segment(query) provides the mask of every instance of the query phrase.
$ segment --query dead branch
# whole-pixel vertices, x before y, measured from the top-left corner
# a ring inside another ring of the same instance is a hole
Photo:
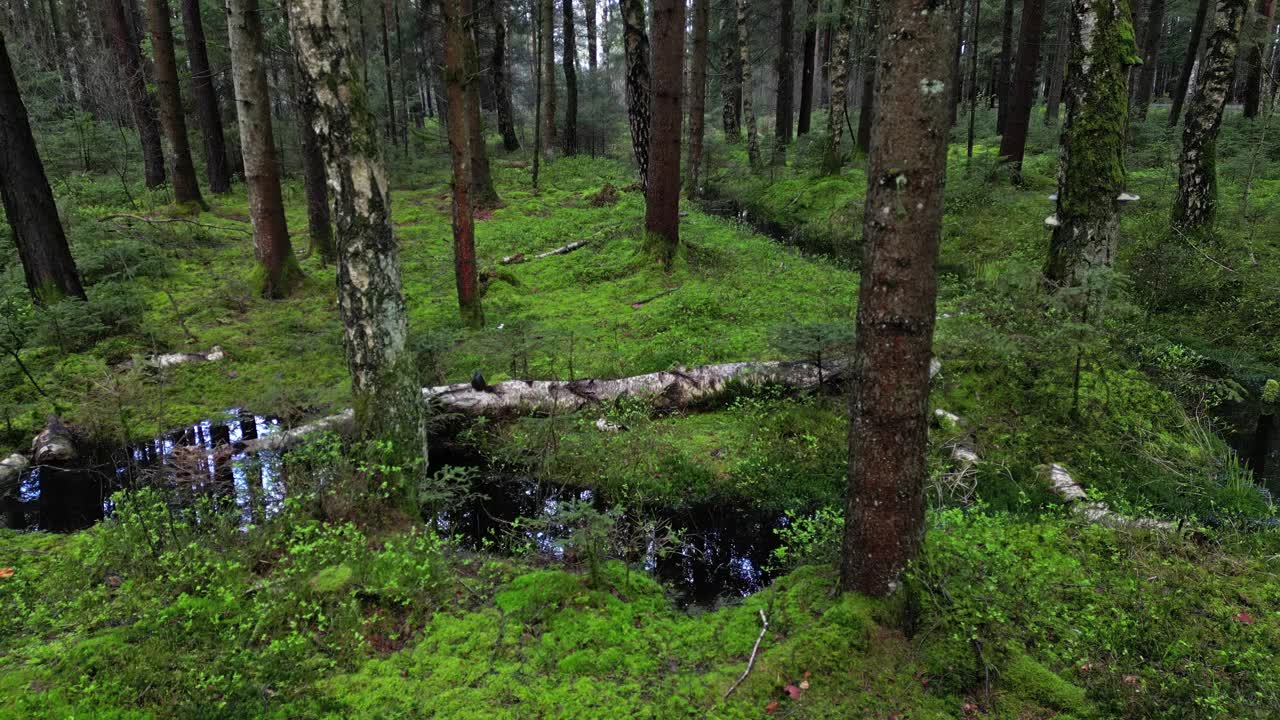
[[[522,252],[515,255],[503,257],[501,261],[502,264],[517,264],[533,260],[541,259],[557,255],[564,255],[586,246],[589,244],[589,240],[579,240],[567,244],[549,251],[538,254],[527,258]]]
[[[723,696],[721,700],[726,699],[736,690],[747,677],[752,669],[757,656],[763,638],[768,628],[768,623],[767,618],[763,610],[759,610],[762,626],[761,630],[754,644],[746,669],[728,689]]]
[[[216,225],[179,217],[169,218],[150,218],[132,214],[121,213],[103,216],[97,221],[102,222],[117,220],[130,220],[154,225],[180,223],[218,230],[239,232],[250,236],[254,235],[252,231],[241,227]]]

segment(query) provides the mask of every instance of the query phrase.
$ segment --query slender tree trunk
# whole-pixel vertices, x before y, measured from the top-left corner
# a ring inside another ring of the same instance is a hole
[[[821,54],[820,73],[819,107],[826,108],[830,106],[832,85],[831,70],[831,62],[833,51],[833,39],[836,32],[828,25],[821,30]]]
[[[1069,28],[1068,12],[1064,9],[1059,18],[1055,38],[1055,50],[1052,63],[1052,68],[1046,95],[1045,124],[1051,124],[1057,123],[1066,74],[1067,60],[1070,51],[1067,44]],[[1165,0],[1153,0],[1158,3]]]
[[[824,172],[831,174],[838,173],[844,161],[841,145],[847,119],[847,93],[849,82],[849,51],[857,7],[854,0],[844,0],[836,31],[833,53],[834,71],[831,86],[830,109],[828,116],[828,136],[823,165]]]
[[[199,0],[182,0],[182,8],[188,57],[192,76],[191,85],[197,120],[204,143],[207,177],[210,189],[215,195],[230,192],[231,178],[230,167],[227,159],[226,144],[217,94],[212,81],[213,75],[208,56]]]
[[[406,77],[408,72],[405,58],[403,38],[404,34],[402,25],[399,0],[393,0],[393,19],[395,27],[397,54],[396,60],[399,70],[399,81],[397,85],[400,92],[402,113],[400,123],[401,142],[407,156],[409,149],[409,137],[410,111]]]
[[[693,0],[693,30],[690,74],[689,79],[689,141],[686,168],[686,193],[691,199],[699,195],[700,176],[705,128],[706,98],[706,84],[708,53],[709,15],[710,0]]]
[[[180,205],[193,205],[205,207],[196,176],[191,154],[179,84],[168,0],[147,0],[149,26],[155,63],[155,76],[160,112],[161,125],[167,138],[171,154],[170,173],[175,202]]]
[[[1006,129],[1013,62],[1013,40],[1014,0],[1005,0],[1003,12],[1000,56],[999,77],[997,85],[997,96],[999,104],[997,115],[997,133],[1003,135]]]
[[[794,78],[793,36],[794,32],[794,4],[796,0],[779,0],[780,19],[779,32],[779,53],[776,66],[777,82],[775,125],[775,135],[778,146],[782,148],[781,156],[785,165],[785,148],[791,141],[794,121],[793,112]],[[776,152],[775,163],[779,156]]]
[[[1044,0],[1025,0],[1023,7],[1019,45],[1014,76],[1009,92],[1009,110],[1006,116],[1005,132],[1001,139],[1000,158],[1009,168],[1014,183],[1021,183],[1021,168],[1035,95],[1036,71],[1040,53],[1040,42],[1043,24]]]
[[[1258,117],[1262,105],[1265,62],[1265,47],[1273,42],[1273,20],[1275,12],[1275,0],[1257,0],[1253,37],[1245,52],[1247,67],[1247,75],[1244,81],[1243,111],[1246,118]]]
[[[645,215],[646,241],[652,251],[669,271],[679,248],[679,223],[680,169],[682,126],[682,103],[685,13],[684,0],[653,0],[651,20],[654,79],[653,84],[652,131],[650,138],[650,174],[646,189],[646,211]]]
[[[1071,0],[1070,65],[1067,73],[1066,114],[1061,142],[1057,207],[1046,272],[1049,283],[1059,286],[1080,286],[1094,272],[1111,266],[1117,243],[1120,195],[1125,188],[1124,154],[1127,140],[1128,110],[1128,69],[1139,61],[1126,0]]]
[[[577,123],[578,101],[577,76],[577,55],[574,22],[573,0],[562,0],[563,18],[562,61],[565,78],[565,93],[566,97],[563,146],[565,155],[575,155],[577,151]]]
[[[255,253],[262,269],[261,292],[267,298],[287,297],[300,278],[301,272],[293,253],[285,217],[276,154],[270,100],[266,75],[262,15],[258,0],[228,0],[226,8],[237,112],[251,217],[254,229]]]
[[[1139,71],[1137,83],[1134,93],[1133,108],[1132,112],[1135,118],[1145,122],[1150,107],[1160,51],[1164,36],[1164,20],[1166,8],[1166,0],[1151,0],[1146,27],[1145,40],[1143,44],[1143,64]]]
[[[388,6],[392,0],[386,0],[381,6],[382,23],[381,27],[382,35],[382,46],[384,65],[384,80],[387,103],[386,130],[389,144],[394,147],[398,142],[396,107],[393,86],[393,68],[391,58],[389,31],[389,13]]]
[[[737,30],[742,82],[742,111],[746,128],[747,149],[749,164],[752,168],[760,167],[760,149],[756,115],[754,109],[752,71],[749,50],[750,46],[747,26],[748,0],[736,0],[737,18]]]
[[[10,61],[4,35],[0,31],[0,190],[7,220],[13,232],[28,288],[34,301],[39,304],[54,302],[64,297],[85,298],[85,294],[60,221],[56,204],[35,144],[28,117]]]
[[[468,165],[470,180],[470,202],[476,208],[490,208],[501,204],[493,182],[484,131],[480,93],[481,75],[471,0],[465,0],[466,13],[461,20],[466,34],[462,39],[463,61],[471,79],[463,84],[467,105],[465,109],[467,120],[466,130],[469,141]]]
[[[530,0],[531,28],[530,36],[531,44],[532,74],[534,81],[534,149],[532,163],[532,185],[535,191],[538,189],[543,144],[542,135],[543,122],[542,117],[543,107],[542,96],[543,90],[541,52],[542,0]]]
[[[347,363],[351,375],[356,433],[363,441],[388,440],[399,458],[427,460],[427,446],[423,407],[411,353],[406,349],[407,317],[401,286],[401,270],[390,220],[390,195],[379,149],[377,126],[353,61],[348,25],[340,4],[321,0],[292,0],[286,5],[290,15],[292,44],[299,58],[306,100],[314,105],[316,133],[324,150],[334,202],[338,239],[338,304],[343,323]]]
[[[1200,0],[1195,19],[1192,26],[1192,32],[1177,85],[1174,91],[1168,122],[1170,128],[1175,127],[1178,123],[1190,84],[1192,75],[1197,64],[1201,40],[1207,16],[1214,0]]]
[[[981,14],[981,0],[974,0],[974,8],[969,47],[970,47],[969,100],[969,119],[966,151],[968,159],[973,157],[975,137],[976,110],[978,94],[977,59],[977,52]]]
[[[588,46],[588,68],[594,74],[598,66],[597,33],[597,22],[596,18],[597,10],[596,0],[584,0],[584,13],[586,16],[586,27]]]
[[[960,0],[955,10],[956,14],[954,25],[955,39],[953,45],[953,54],[949,85],[950,89],[949,98],[949,118],[950,126],[955,126],[958,119],[958,108],[962,93],[963,76],[961,69],[962,52],[966,15],[966,6],[972,0]]]
[[[849,438],[849,465],[840,589],[884,597],[899,587],[899,577],[923,545],[928,393],[937,288],[937,268],[946,160],[946,124],[950,92],[939,79],[950,76],[954,12],[929,0],[884,0],[876,91],[879,107],[873,126],[864,229],[862,275],[856,324]]]
[[[460,310],[464,323],[476,329],[485,325],[479,290],[475,246],[473,209],[470,201],[471,146],[468,127],[473,120],[468,87],[478,81],[469,60],[472,37],[470,25],[471,10],[469,0],[441,0],[445,32],[445,75],[450,107],[449,134],[453,173],[452,192],[452,220],[454,243],[455,277]]]
[[[139,47],[138,36],[133,33],[122,0],[103,0],[104,22],[112,38],[112,43],[124,77],[127,97],[139,134],[143,155],[145,181],[148,188],[154,188],[164,184],[166,177],[165,164],[158,115],[154,97],[147,88],[148,80]]]
[[[874,89],[878,31],[877,17],[879,13],[880,0],[869,0],[866,21],[866,37],[862,62],[863,84],[860,105],[859,122],[856,141],[858,149],[869,154],[872,123],[874,116]]]
[[[293,93],[293,102],[300,140],[305,192],[307,203],[310,252],[318,256],[325,265],[336,261],[336,246],[333,233],[324,153],[315,130],[314,106],[305,99],[302,77],[303,70],[298,66],[298,58],[291,53],[288,61],[290,82]],[[282,14],[287,29],[289,22],[289,15],[287,11]]]
[[[1188,108],[1184,125],[1180,158],[1178,194],[1173,206],[1173,223],[1176,229],[1190,233],[1211,232],[1217,208],[1216,155],[1216,141],[1224,108],[1231,88],[1243,19],[1248,7],[1248,0],[1217,0],[1213,21],[1195,94]]]
[[[726,141],[730,143],[740,142],[741,136],[738,120],[741,80],[738,68],[736,18],[722,19],[721,24],[721,90],[723,110],[722,117],[722,125]]]
[[[803,54],[797,135],[804,135],[809,133],[811,129],[811,117],[813,102],[815,68],[817,45],[817,24],[818,0],[806,0],[806,24],[802,50]]]
[[[633,150],[642,186],[647,189],[650,181],[650,129],[652,110],[652,81],[650,71],[650,52],[649,39],[645,30],[645,16],[643,0],[621,0],[624,28],[624,41],[626,66],[625,86],[628,115]]]
[[[507,60],[507,31],[504,8],[499,5],[499,0],[488,0],[488,6],[491,14],[494,31],[494,43],[491,61],[494,89],[497,99],[498,128],[503,140],[504,149],[508,152],[513,152],[519,149],[520,145],[514,124],[514,117],[509,76],[510,71]]]
[[[557,135],[556,120],[556,92],[554,52],[554,35],[555,13],[553,0],[540,0],[542,23],[540,31],[540,51],[542,55],[542,118],[544,125],[542,140],[543,144],[542,152],[548,159],[552,157]]]

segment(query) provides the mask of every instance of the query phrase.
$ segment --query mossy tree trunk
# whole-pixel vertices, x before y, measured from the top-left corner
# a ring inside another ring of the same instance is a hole
[[[292,250],[283,204],[265,65],[262,12],[258,0],[228,0],[226,7],[233,80],[251,218],[254,230],[255,254],[261,266],[261,293],[268,298],[286,297],[301,278],[301,271]]]
[[[578,148],[577,128],[578,102],[577,61],[577,43],[575,30],[573,0],[563,0],[562,5],[563,23],[562,34],[562,61],[565,80],[565,112],[563,146],[565,155],[576,155]]]
[[[1021,182],[1021,169],[1035,96],[1036,72],[1039,61],[1044,12],[1044,0],[1025,0],[1023,6],[1018,50],[1013,77],[1008,94],[1008,110],[1005,117],[1005,130],[1001,140],[999,154],[1002,162],[1006,164],[1015,183]]]
[[[708,56],[709,10],[710,0],[693,0],[693,29],[690,72],[689,77],[689,133],[685,188],[687,195],[692,198],[697,196],[699,189],[705,127],[707,64]]]
[[[1230,96],[1242,23],[1248,8],[1248,0],[1218,0],[1194,96],[1187,110],[1179,162],[1179,188],[1173,207],[1173,224],[1179,231],[1198,233],[1211,230],[1217,209],[1216,154],[1216,141],[1224,109]]]
[[[730,13],[726,13],[720,19],[721,57],[720,63],[722,110],[722,128],[727,142],[736,144],[742,140],[738,121],[741,81],[738,65],[736,30],[736,18]]]
[[[749,165],[754,168],[760,166],[760,146],[756,115],[754,110],[752,70],[750,55],[750,46],[747,21],[749,0],[736,0],[736,12],[737,34],[741,72],[741,104],[743,119],[746,129],[746,137]]]
[[[1151,104],[1160,52],[1164,37],[1164,21],[1167,4],[1166,0],[1151,0],[1143,45],[1143,63],[1139,73],[1133,96],[1132,113],[1135,119],[1145,121]]]
[[[341,4],[327,0],[292,0],[287,4],[293,48],[297,54],[307,102],[313,103],[316,132],[324,151],[334,203],[338,242],[338,305],[343,324],[347,364],[352,380],[356,436],[365,441],[388,441],[404,461],[426,460],[427,446],[423,407],[412,358],[406,348],[407,318],[401,284],[401,270],[390,220],[390,192],[380,154],[377,125],[355,63],[359,61],[349,36],[348,23]]]
[[[844,0],[835,32],[834,47],[832,51],[832,60],[834,67],[831,77],[830,106],[828,116],[828,136],[823,161],[823,171],[829,174],[838,173],[843,163],[842,141],[847,121],[847,96],[849,81],[849,59],[851,38],[856,17],[857,6],[854,0]]]
[[[1058,177],[1057,224],[1053,231],[1046,271],[1048,281],[1059,286],[1081,286],[1092,272],[1111,266],[1118,236],[1119,196],[1125,187],[1124,155],[1128,123],[1128,69],[1138,62],[1127,0],[1071,0],[1070,55],[1066,94],[1066,116],[1062,134]]]
[[[28,116],[10,61],[3,33],[0,31],[0,186],[6,217],[14,235],[27,286],[35,303],[51,302],[66,297],[85,299],[85,294],[60,221],[56,204],[35,143]]]
[[[194,168],[180,90],[170,12],[168,0],[147,0],[147,15],[154,59],[155,80],[160,111],[161,126],[168,141],[170,156],[169,170],[175,202],[179,205],[205,207]]]
[[[652,81],[650,67],[650,50],[649,39],[645,29],[645,14],[643,0],[621,0],[624,26],[625,76],[625,91],[632,146],[642,187],[648,188],[650,163],[650,129],[652,109]]]
[[[813,103],[814,82],[817,42],[817,16],[819,8],[817,0],[806,0],[806,20],[802,50],[803,55],[802,60],[801,87],[798,112],[797,129],[797,136],[808,134],[811,129],[811,119]]]
[[[1178,81],[1173,93],[1171,107],[1168,118],[1168,126],[1171,128],[1176,126],[1179,120],[1197,61],[1201,44],[1201,39],[1209,11],[1215,0],[1199,0],[1197,11],[1192,27],[1192,33],[1187,48]]]
[[[684,0],[653,0],[651,22],[653,45],[654,80],[652,130],[650,141],[651,171],[646,190],[645,230],[647,242],[666,268],[670,269],[679,247],[679,215],[681,140],[682,134],[682,103],[685,13]]]
[[[471,41],[471,10],[469,0],[441,0],[445,37],[445,77],[449,111],[448,132],[452,163],[452,224],[454,244],[455,279],[460,310],[464,323],[473,328],[483,327],[484,319],[478,284],[477,262],[474,238],[474,216],[471,202],[472,158],[469,128],[474,119],[469,111],[468,86],[479,81],[471,71],[467,58]]]
[[[1244,116],[1248,118],[1258,117],[1262,105],[1266,58],[1265,47],[1273,41],[1273,20],[1275,12],[1275,0],[1257,0],[1255,9],[1256,19],[1253,25],[1253,35],[1246,50],[1247,77],[1245,79],[1243,105]]]
[[[204,144],[206,165],[206,174],[211,192],[221,194],[229,192],[231,184],[231,173],[227,157],[226,144],[217,92],[213,82],[213,73],[209,60],[199,0],[182,0],[182,8],[187,50],[191,73],[191,85],[197,120]]]
[[[908,563],[916,556],[923,542],[929,381],[936,305],[937,268],[946,162],[947,123],[951,91],[945,84],[951,73],[954,11],[931,0],[885,0],[881,6],[882,29],[875,88],[878,107],[873,123],[864,226],[864,245],[851,384],[848,477],[840,588],[881,597],[894,592]]]
[[[103,0],[104,21],[124,77],[126,94],[139,136],[142,149],[145,183],[148,188],[155,188],[165,183],[166,173],[158,114],[154,97],[148,88],[148,77],[141,55],[138,36],[134,32],[127,16],[122,0]]]

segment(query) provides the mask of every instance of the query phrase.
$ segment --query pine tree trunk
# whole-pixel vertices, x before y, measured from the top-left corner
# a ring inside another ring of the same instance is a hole
[[[817,22],[818,0],[806,0],[806,24],[802,49],[803,55],[802,63],[801,86],[798,116],[797,135],[804,135],[809,133],[811,129],[811,117],[813,102],[815,66],[816,61],[817,41]]]
[[[566,97],[563,146],[565,155],[575,155],[577,151],[577,123],[578,101],[577,78],[577,54],[574,21],[573,0],[562,0],[563,16],[562,61],[565,79],[565,93]]]
[[[393,68],[391,58],[389,31],[389,15],[388,6],[392,0],[386,0],[381,6],[382,26],[382,46],[384,65],[384,81],[387,104],[386,129],[389,144],[393,147],[398,143],[396,106],[393,85]]]
[[[348,369],[351,375],[356,433],[363,441],[389,440],[397,456],[407,461],[427,458],[426,430],[422,403],[411,354],[406,350],[407,322],[396,243],[390,221],[390,195],[380,155],[377,126],[355,66],[348,25],[340,4],[314,0],[287,2],[293,48],[299,58],[306,100],[313,104],[317,136],[324,151],[334,202],[338,241],[338,305],[343,324]]]
[[[499,6],[499,0],[489,0],[488,4],[494,30],[494,43],[491,61],[494,90],[497,97],[497,106],[498,128],[503,140],[504,149],[508,152],[513,152],[519,149],[520,145],[514,124],[514,117],[509,76],[510,71],[507,61],[507,28],[504,9]]]
[[[753,168],[760,167],[760,147],[756,116],[754,111],[752,69],[749,50],[750,46],[747,26],[748,0],[736,0],[737,18],[736,16],[739,56],[741,67],[742,111],[746,132],[747,150],[749,165]]]
[[[1143,64],[1139,71],[1133,102],[1133,116],[1140,121],[1146,120],[1151,102],[1160,50],[1164,36],[1164,20],[1166,8],[1166,0],[1151,0],[1146,27],[1145,39],[1143,45]]]
[[[168,0],[147,0],[148,21],[155,63],[155,77],[160,113],[161,125],[167,138],[171,155],[169,169],[175,202],[179,205],[191,205],[205,207],[196,176],[191,154],[179,84]]]
[[[483,76],[480,70],[478,49],[475,40],[474,16],[471,0],[465,0],[467,13],[462,20],[465,31],[462,48],[464,52],[463,61],[472,81],[465,82],[464,86],[467,105],[465,109],[467,120],[466,130],[469,140],[470,202],[475,208],[491,208],[501,204],[493,182],[484,131],[480,91],[480,80]]]
[[[999,152],[1002,162],[1006,164],[1015,183],[1021,183],[1021,165],[1024,155],[1032,108],[1034,103],[1037,65],[1039,60],[1044,11],[1044,0],[1025,0],[1022,12],[1019,44],[1014,73],[1008,96],[1009,106]]]
[[[1217,0],[1203,63],[1184,125],[1180,158],[1178,194],[1173,206],[1173,225],[1182,232],[1197,233],[1211,231],[1217,208],[1216,155],[1216,141],[1223,113],[1231,88],[1243,19],[1248,9],[1248,0]]]
[[[1124,152],[1127,140],[1128,114],[1128,69],[1139,61],[1126,0],[1071,0],[1070,65],[1067,73],[1066,114],[1061,140],[1056,221],[1051,241],[1046,276],[1052,285],[1079,286],[1094,272],[1111,266],[1117,243],[1120,195],[1125,188]]]
[[[819,107],[826,108],[830,107],[832,86],[831,71],[831,62],[833,47],[834,29],[828,25],[823,28],[821,34],[820,90],[819,95]]]
[[[541,7],[540,50],[542,57],[541,77],[543,86],[541,91],[542,105],[541,115],[543,123],[542,139],[543,145],[542,151],[544,156],[549,159],[553,156],[557,137],[556,114],[556,92],[554,52],[554,35],[555,13],[553,0],[539,0]]]
[[[478,82],[469,61],[472,38],[470,23],[471,10],[469,0],[441,0],[445,32],[445,76],[450,108],[449,135],[453,174],[452,191],[452,222],[454,242],[455,277],[459,305],[463,322],[474,329],[485,325],[479,290],[474,235],[474,216],[470,199],[471,177],[471,148],[469,127],[473,120],[468,86]]]
[[[828,138],[823,163],[824,172],[831,174],[838,173],[844,161],[843,151],[841,147],[847,121],[847,93],[849,82],[849,60],[851,37],[856,16],[857,7],[854,0],[844,0],[836,30],[833,52],[834,70],[831,85],[830,108],[828,116]]]
[[[1052,62],[1052,68],[1046,95],[1045,124],[1051,124],[1057,123],[1064,85],[1069,50],[1067,43],[1069,28],[1068,13],[1064,10],[1059,17],[1055,39],[1055,49]],[[1153,0],[1162,4],[1165,0]]]
[[[1002,30],[1000,56],[999,77],[997,84],[997,95],[999,106],[997,114],[997,133],[1003,135],[1006,129],[1013,63],[1013,38],[1014,0],[1005,0],[1002,23]]]
[[[721,52],[720,70],[721,74],[722,118],[722,128],[727,142],[737,144],[741,139],[738,118],[741,81],[738,69],[736,19],[722,17],[720,22]]]
[[[877,17],[879,13],[880,0],[869,0],[866,21],[866,37],[862,62],[863,83],[860,104],[859,122],[856,141],[858,149],[869,154],[871,131],[874,115],[874,88],[878,32]]]
[[[226,144],[218,98],[212,79],[213,75],[208,55],[199,0],[182,0],[182,6],[187,50],[191,73],[191,84],[196,116],[204,144],[207,177],[211,193],[223,194],[230,191],[231,176],[226,149]]]
[[[950,91],[940,79],[949,77],[955,40],[952,9],[928,0],[884,0],[881,7],[882,28],[876,83],[878,109],[873,125],[864,228],[864,247],[854,347],[849,438],[849,466],[840,588],[880,597],[893,593],[906,566],[918,554],[924,537],[928,394],[937,287],[937,267],[946,161],[946,125]]]
[[[1244,83],[1243,112],[1246,118],[1257,118],[1262,106],[1265,62],[1266,58],[1265,47],[1271,44],[1273,36],[1273,20],[1275,12],[1275,0],[1257,0],[1253,37],[1244,54],[1247,66],[1247,73]]]
[[[959,0],[955,10],[956,16],[953,26],[955,34],[955,39],[952,46],[954,48],[949,83],[949,126],[955,126],[958,119],[958,108],[962,93],[962,75],[961,66],[964,31],[966,26],[966,5],[972,0]]]
[[[646,210],[645,215],[646,243],[653,254],[660,259],[666,269],[670,269],[679,247],[679,215],[682,106],[685,12],[684,0],[652,0],[651,25],[654,78],[653,83],[652,129],[650,137],[650,172],[646,190]]]
[[[588,68],[594,74],[598,66],[597,31],[597,21],[596,19],[597,7],[595,0],[585,0],[584,5],[584,13],[586,16],[586,27],[588,46]]]
[[[284,212],[279,169],[277,163],[270,100],[266,76],[262,14],[258,0],[227,0],[226,8],[233,80],[251,218],[254,230],[255,254],[262,268],[261,290],[264,297],[279,298],[287,296],[300,278],[301,272],[293,253]]]
[[[793,40],[794,30],[794,4],[796,0],[779,0],[780,19],[779,30],[779,53],[776,66],[777,80],[775,127],[776,144],[783,149],[780,156],[785,159],[785,147],[791,142],[794,120],[793,114],[794,74]],[[775,164],[779,154],[775,153]]]
[[[1174,91],[1168,122],[1170,128],[1177,126],[1190,85],[1192,76],[1197,64],[1202,36],[1207,17],[1214,0],[1200,0],[1196,16],[1192,26],[1192,31],[1177,86]]]
[[[625,78],[626,98],[633,150],[642,187],[647,189],[650,178],[650,129],[652,110],[652,81],[650,71],[650,50],[649,41],[645,28],[645,16],[643,0],[621,0],[624,28],[624,40],[626,65]]]
[[[155,188],[163,184],[166,178],[165,163],[155,98],[147,88],[148,80],[139,47],[138,36],[133,33],[122,0],[103,0],[104,22],[110,35],[124,78],[126,93],[139,134],[143,155],[145,181],[148,188]]]
[[[708,55],[709,13],[710,0],[693,0],[693,30],[690,73],[689,78],[689,138],[685,186],[688,197],[695,198],[699,193],[701,167],[705,129],[707,63]]]
[[[28,117],[10,61],[4,35],[0,31],[0,186],[6,218],[13,232],[28,288],[34,301],[39,304],[50,303],[66,297],[85,299],[85,294],[60,221],[56,204],[35,144]]]

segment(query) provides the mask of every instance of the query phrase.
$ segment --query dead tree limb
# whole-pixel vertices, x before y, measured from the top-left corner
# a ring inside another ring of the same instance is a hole
[[[149,218],[144,216],[121,213],[103,216],[97,221],[104,222],[119,220],[130,220],[154,225],[178,223],[182,223],[211,229],[238,232],[251,236],[253,231],[241,227],[216,225],[179,217],[169,218]]]
[[[768,628],[768,623],[767,618],[763,610],[759,611],[762,627],[753,647],[746,669],[728,689],[721,699],[727,699],[741,684],[746,679],[753,667],[755,661],[763,638]]]
[[[533,260],[541,259],[557,255],[562,255],[567,254],[588,245],[590,241],[586,240],[575,241],[549,251],[527,257],[522,252],[512,256],[507,256],[502,258],[501,263],[505,265],[510,264],[517,264]]]

